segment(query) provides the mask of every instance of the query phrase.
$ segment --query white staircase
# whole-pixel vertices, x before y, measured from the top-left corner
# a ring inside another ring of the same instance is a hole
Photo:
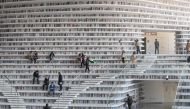
[[[180,75],[180,79],[178,83],[176,95],[173,106],[172,105],[172,109],[189,109],[190,107],[189,108],[190,104],[190,93],[189,95],[190,91],[190,76],[189,72],[186,72],[182,70],[182,71]],[[185,64],[183,68],[185,68],[190,67],[186,65]]]
[[[143,57],[142,62],[140,63],[144,63],[136,66],[138,67],[129,70],[130,69],[128,69],[130,65],[127,65],[123,68],[121,68],[121,71],[117,73],[111,73],[107,72],[106,74],[101,75],[98,77],[96,77],[96,78],[89,81],[84,81],[81,85],[73,87],[72,86],[68,93],[63,93],[59,99],[54,103],[58,105],[57,106],[52,108],[57,109],[64,109],[62,108],[66,109],[70,107],[68,106],[72,106],[72,101],[77,98],[78,95],[86,91],[92,86],[101,84],[102,82],[106,80],[111,80],[109,79],[113,80],[117,78],[123,74],[124,74],[127,68],[127,71],[134,72],[140,72],[142,73],[147,69],[152,66],[156,58],[155,56],[146,56],[146,58]],[[149,60],[146,59],[149,58]],[[148,64],[145,64],[146,63]],[[138,69],[139,68],[141,69]]]
[[[71,104],[74,99],[78,97],[77,96],[81,93],[85,91],[91,86],[97,85],[102,83],[103,81],[100,80],[103,79],[109,79],[114,75],[112,74],[113,75],[107,74],[109,75],[103,74],[103,76],[97,77],[94,79],[85,81],[82,83],[80,85],[71,87],[68,92],[64,93],[66,92],[62,93],[62,94],[58,100],[56,100],[55,104],[56,104],[58,105],[51,108],[58,109],[68,109],[68,108]],[[108,65],[103,65],[101,66],[100,67],[100,68],[93,70],[89,73],[91,73],[96,72],[94,71],[102,68],[104,68]],[[79,76],[74,79],[76,79],[80,78],[80,76]]]
[[[6,82],[4,78],[3,80],[1,77],[0,82],[0,93],[1,91],[5,98],[6,96],[8,103],[10,103],[10,105],[11,109],[26,109],[26,106],[24,104],[24,100],[20,98],[20,95],[19,94],[13,86],[12,88],[12,85]]]

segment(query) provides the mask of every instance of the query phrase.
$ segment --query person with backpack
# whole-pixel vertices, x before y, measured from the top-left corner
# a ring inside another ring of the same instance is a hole
[[[63,82],[61,73],[59,72],[58,80],[59,90],[60,92],[62,89]]]
[[[45,107],[42,108],[45,109],[51,109],[48,105],[47,103]]]
[[[128,109],[133,109],[131,108],[132,106],[133,100],[131,96],[130,97],[128,93],[127,95],[127,99],[125,101],[125,107],[127,103]]]
[[[49,94],[53,93],[53,97],[55,93],[55,85],[52,81],[51,84],[49,86]]]
[[[51,62],[55,56],[54,52],[52,51],[49,55],[49,61]]]
[[[35,78],[37,80],[37,84],[39,84],[39,71],[37,69],[33,74],[33,85],[35,81]]]
[[[49,77],[45,77],[43,84],[43,91],[45,87],[46,90],[48,90],[49,82]]]

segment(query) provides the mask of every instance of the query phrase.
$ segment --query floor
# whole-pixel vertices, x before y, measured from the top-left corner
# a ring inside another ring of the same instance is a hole
[[[162,104],[160,103],[161,104],[158,103],[156,104],[141,104],[138,106],[133,106],[133,108],[131,109],[172,109],[171,106],[173,104],[169,103]]]

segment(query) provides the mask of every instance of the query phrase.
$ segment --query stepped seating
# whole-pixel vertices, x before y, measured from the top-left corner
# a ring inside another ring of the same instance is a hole
[[[21,95],[24,100],[27,107],[32,109],[32,107],[36,109],[38,108],[41,109],[41,107],[45,105],[45,103],[49,103],[51,107],[52,106],[56,107],[54,106],[55,98],[59,96],[63,92],[56,91],[56,97],[46,97],[47,93],[46,91],[42,91],[41,88],[43,86],[36,84],[32,85],[32,74],[36,69],[43,73],[39,74],[43,76],[44,75],[51,75],[50,80],[55,82],[56,84],[57,78],[57,71],[58,71],[62,72],[64,79],[64,84],[68,85],[68,81],[71,87],[79,87],[78,83],[79,84],[80,84],[85,81],[89,81],[91,77],[92,78],[100,76],[104,72],[108,70],[119,71],[122,69],[123,64],[119,63],[118,59],[111,59],[111,61],[116,61],[116,63],[114,64],[108,63],[109,67],[104,69],[102,68],[98,70],[97,69],[98,66],[102,66],[101,62],[102,62],[106,63],[107,59],[101,59],[100,63],[91,65],[93,70],[94,69],[96,70],[96,72],[92,73],[91,72],[89,77],[89,73],[84,73],[84,69],[78,68],[79,64],[74,63],[70,63],[69,65],[63,63],[63,64],[56,63],[55,59],[53,63],[44,63],[40,58],[38,63],[32,64],[34,63],[28,63],[28,60],[24,59],[19,59],[18,57],[19,64],[15,64],[15,60],[13,59],[14,63],[10,64],[9,63],[8,59],[7,58],[7,63],[2,62],[2,66],[1,67],[7,72],[1,74],[8,76],[12,82],[14,87],[18,89],[18,91]],[[73,78],[75,78],[79,75],[85,75],[83,76],[79,76],[81,77],[77,80],[73,82]],[[69,92],[64,90],[63,94],[65,94]],[[37,99],[35,99],[36,96],[41,96]],[[40,83],[42,83],[43,79],[40,79]],[[103,87],[107,87],[107,85],[102,85]],[[89,85],[84,83],[84,86]],[[103,79],[99,78],[98,81]],[[4,105],[10,105],[8,103]],[[124,80],[118,80],[121,81],[126,81]],[[48,60],[46,59],[44,58],[44,60]],[[51,70],[51,66],[53,66],[52,68]],[[83,77],[88,76],[85,78]],[[29,68],[27,67],[30,66]]]
[[[24,104],[23,98],[22,100],[20,97],[19,91],[18,93],[15,89],[16,88],[14,88],[9,84],[5,81],[8,80],[8,82],[11,81],[7,79],[9,78],[5,78],[7,76],[3,76],[5,79],[1,79],[0,82],[0,90],[4,97],[7,97],[2,99],[7,100],[7,102],[13,104],[9,106],[11,107],[9,108],[14,109],[26,109],[26,106],[24,105],[20,105],[23,104]],[[17,105],[14,105],[14,103],[17,103]],[[4,103],[6,103],[5,101]]]
[[[118,108],[122,108],[122,104],[121,100],[126,97],[121,97],[127,93],[136,96],[137,100],[140,95],[134,93],[133,90],[140,90],[142,85],[140,81],[136,82],[131,82],[132,78],[137,80],[139,79],[130,77],[128,76],[134,74],[134,76],[141,74],[150,76],[157,75],[156,73],[157,69],[160,73],[168,70],[174,67],[176,68],[181,66],[185,63],[180,62],[187,59],[182,56],[178,56],[174,55],[173,58],[171,55],[165,56],[159,56],[155,60],[154,64],[152,63],[153,60],[145,58],[144,55],[138,55],[138,59],[139,64],[138,64],[136,69],[130,68],[130,65],[122,64],[118,58],[119,55],[115,55],[115,58],[111,58],[111,55],[106,58],[110,58],[110,60],[116,63],[109,62],[109,59],[100,59],[105,55],[102,55],[95,60],[97,63],[90,65],[91,69],[95,71],[90,73],[84,73],[84,68],[78,68],[81,63],[72,62],[70,61],[74,56],[76,61],[76,54],[72,57],[67,57],[69,63],[60,63],[60,59],[56,59],[51,63],[46,63],[45,55],[42,55],[42,59],[39,59],[38,63],[29,63],[27,59],[19,60],[19,59],[23,57],[18,58],[19,65],[13,60],[14,63],[8,64],[10,62],[2,63],[1,68],[6,70],[6,73],[1,74],[8,76],[13,84],[13,86],[17,89],[20,94],[26,105],[27,109],[34,109],[32,108],[40,109],[46,104],[44,103],[48,103],[54,108],[62,108],[75,107],[75,108],[83,106],[87,108],[87,107],[91,105],[95,107],[95,103],[100,103],[99,108],[113,107]],[[68,91],[64,89],[64,92],[56,91],[55,97],[51,96],[47,96],[47,91],[42,91],[42,84],[38,85],[39,84],[32,84],[32,74],[36,69],[40,71],[41,78],[39,79],[41,84],[43,80],[43,76],[50,75],[50,80],[56,83],[56,88],[58,88],[57,83],[57,76],[58,78],[57,72],[61,72],[63,76],[64,83],[63,85],[65,89],[68,86],[72,88]],[[64,99],[70,94],[78,95],[73,98],[72,97],[66,101]],[[114,75],[119,72],[124,69],[128,72],[123,71],[119,76],[113,78]],[[109,72],[110,76],[104,78],[105,72]],[[99,69],[100,66],[104,66],[106,62],[107,67]],[[129,54],[126,59],[126,63],[129,63]],[[147,80],[151,78],[141,78],[140,80]],[[147,68],[148,63],[151,63],[153,64]],[[155,77],[160,80],[164,78],[159,77]],[[103,93],[101,96],[97,97],[99,93]],[[113,102],[118,96],[117,102]],[[127,88],[122,86],[126,86],[124,85],[129,84]],[[120,88],[121,92],[116,91]],[[167,73],[161,75],[168,75],[168,71]],[[176,75],[176,73],[171,73],[172,75]],[[95,58],[93,55],[90,57]],[[77,78],[78,75],[81,78]],[[4,105],[10,105],[9,103]],[[64,56],[59,55],[63,58]],[[128,78],[130,80],[125,80]],[[140,58],[144,59],[144,61],[141,59]],[[106,103],[105,101],[109,101]],[[174,79],[177,80],[178,78]],[[66,102],[69,101],[70,103]]]
[[[85,74],[84,75],[84,69],[78,68],[80,66],[75,63],[73,66],[72,63],[68,65],[64,64],[60,65],[61,64],[54,65],[54,63],[50,63],[49,66],[42,62],[42,66],[40,62],[35,64],[28,63],[28,64],[32,67],[28,68],[27,63],[26,64],[27,60],[25,58],[26,62],[25,63],[22,59],[21,61],[22,61],[22,64],[13,64],[9,66],[10,67],[6,69],[6,67],[8,67],[8,63],[3,63],[1,67],[7,72],[2,74],[9,76],[9,77],[13,84],[14,83],[15,88],[17,88],[19,93],[22,95],[20,96],[26,96],[28,97],[23,98],[26,104],[27,108],[40,108],[45,105],[48,101],[51,106],[55,105],[53,103],[56,98],[63,92],[56,91],[56,93],[57,97],[52,97],[54,98],[49,99],[49,97],[45,97],[47,93],[47,91],[41,91],[41,89],[42,85],[36,85],[33,87],[35,85],[30,84],[32,83],[32,79],[31,81],[33,71],[37,69],[40,71],[49,71],[39,75],[51,75],[50,80],[57,81],[57,74],[57,72],[52,73],[48,73],[53,71],[57,71],[59,68],[59,71],[64,72],[65,70],[66,74],[66,77],[64,73],[64,82],[66,83],[71,81],[78,75],[82,75],[86,76],[90,74]],[[35,97],[36,96],[43,96],[36,100]],[[70,69],[70,71],[68,71],[68,69],[73,67],[74,68],[76,69]],[[91,65],[95,68],[96,68],[97,65]],[[23,69],[23,64],[26,63],[24,68]],[[71,72],[76,72],[76,73],[68,74]],[[81,81],[83,81],[79,79],[80,80],[76,80],[76,82]],[[51,68],[51,66],[54,66],[53,70]],[[94,76],[97,76],[99,74],[94,74]],[[44,79],[40,79],[41,84],[42,82],[42,80]],[[19,84],[25,84],[25,86],[24,86]],[[73,84],[69,84],[69,85],[73,86]],[[77,85],[75,82],[74,85]],[[38,101],[39,102],[34,102],[34,101]],[[40,66],[42,67],[38,68]],[[55,68],[58,67],[58,69]],[[78,71],[79,74],[77,74]],[[83,72],[83,73],[81,73],[79,72]],[[54,79],[52,78],[56,78],[56,79]],[[28,96],[29,94],[31,96]],[[69,77],[68,79],[66,78]],[[40,59],[39,61],[41,61]],[[115,66],[117,66],[116,64]],[[69,67],[70,65],[71,67]],[[65,92],[67,92],[66,90]],[[7,105],[9,105],[8,103]],[[27,73],[28,72],[30,73]],[[36,104],[38,105],[35,105]]]

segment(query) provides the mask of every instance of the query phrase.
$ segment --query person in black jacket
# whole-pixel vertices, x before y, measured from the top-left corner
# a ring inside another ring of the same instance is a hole
[[[45,109],[51,109],[48,105],[47,103],[45,107],[42,108]]]
[[[36,63],[38,58],[38,52],[36,51],[34,51],[33,57],[34,63]]]
[[[127,101],[126,99],[125,104],[129,105],[128,106],[128,109],[132,109],[131,108],[133,101],[132,97],[128,95],[130,94],[127,94],[127,95]]]
[[[35,79],[37,79],[37,84],[39,84],[39,71],[37,69],[33,74],[33,85],[35,81]]]
[[[85,73],[88,69],[88,73],[90,71],[89,67],[89,64],[90,60],[88,56],[86,59],[85,67],[86,65]]]
[[[63,90],[62,89],[63,82],[61,73],[59,72],[58,80],[58,84],[60,88],[59,91]]]
[[[49,86],[49,77],[45,77],[45,79],[44,79],[44,83],[43,83],[43,90],[44,90],[44,88],[47,90],[48,90],[48,86]],[[45,87],[46,87],[46,88]]]

